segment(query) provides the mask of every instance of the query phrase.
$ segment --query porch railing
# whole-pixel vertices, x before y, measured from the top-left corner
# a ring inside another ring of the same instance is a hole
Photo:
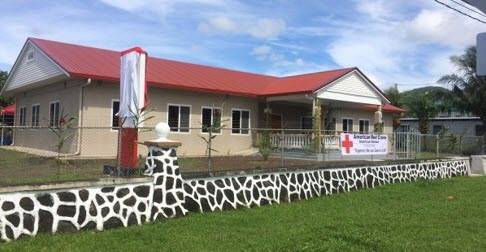
[[[313,138],[311,134],[270,134],[270,140],[272,147],[276,148],[295,149],[302,149],[311,146]],[[339,149],[339,135],[321,135],[321,142],[325,149]]]

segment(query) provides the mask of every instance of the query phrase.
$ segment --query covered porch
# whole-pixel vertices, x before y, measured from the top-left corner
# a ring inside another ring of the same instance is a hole
[[[396,113],[393,106],[389,105],[389,101],[377,87],[358,71],[353,71],[312,92],[273,96],[267,97],[260,104],[259,128],[270,129],[269,138],[273,148],[283,149],[287,151],[317,153],[338,152],[340,147],[339,136],[341,132],[365,133],[392,133],[392,113]]]

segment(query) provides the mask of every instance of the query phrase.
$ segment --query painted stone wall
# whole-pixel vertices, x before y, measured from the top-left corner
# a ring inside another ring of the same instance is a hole
[[[182,178],[179,170],[175,148],[167,148],[149,147],[149,152],[146,162],[146,175],[153,178],[153,182],[112,186],[74,189],[58,191],[46,191],[0,194],[0,231],[1,239],[7,241],[16,239],[23,236],[33,236],[40,232],[75,231],[85,229],[95,229],[99,230],[119,226],[125,226],[184,215],[190,212],[202,212],[231,209],[291,201],[373,187],[385,184],[414,181],[420,179],[428,179],[449,178],[455,176],[463,176],[468,174],[468,159],[424,163],[338,169],[301,171],[293,172],[186,180]]]

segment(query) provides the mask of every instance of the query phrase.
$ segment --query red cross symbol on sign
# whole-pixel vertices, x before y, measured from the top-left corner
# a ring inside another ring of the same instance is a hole
[[[350,141],[349,136],[349,134],[347,134],[345,135],[345,139],[346,140],[342,141],[342,147],[345,148],[346,153],[350,153],[350,151],[353,146],[353,141]]]

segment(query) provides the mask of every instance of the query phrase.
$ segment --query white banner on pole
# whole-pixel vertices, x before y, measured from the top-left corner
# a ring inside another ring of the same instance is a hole
[[[130,128],[137,127],[134,124],[134,113],[137,113],[146,106],[146,82],[145,78],[146,72],[146,63],[147,55],[145,51],[138,47],[137,47],[121,52],[120,73],[120,103],[118,116],[124,121],[122,127]]]
[[[386,155],[388,152],[388,139],[387,135],[371,134],[361,134],[345,133],[341,133],[340,138],[340,146],[342,155]]]

